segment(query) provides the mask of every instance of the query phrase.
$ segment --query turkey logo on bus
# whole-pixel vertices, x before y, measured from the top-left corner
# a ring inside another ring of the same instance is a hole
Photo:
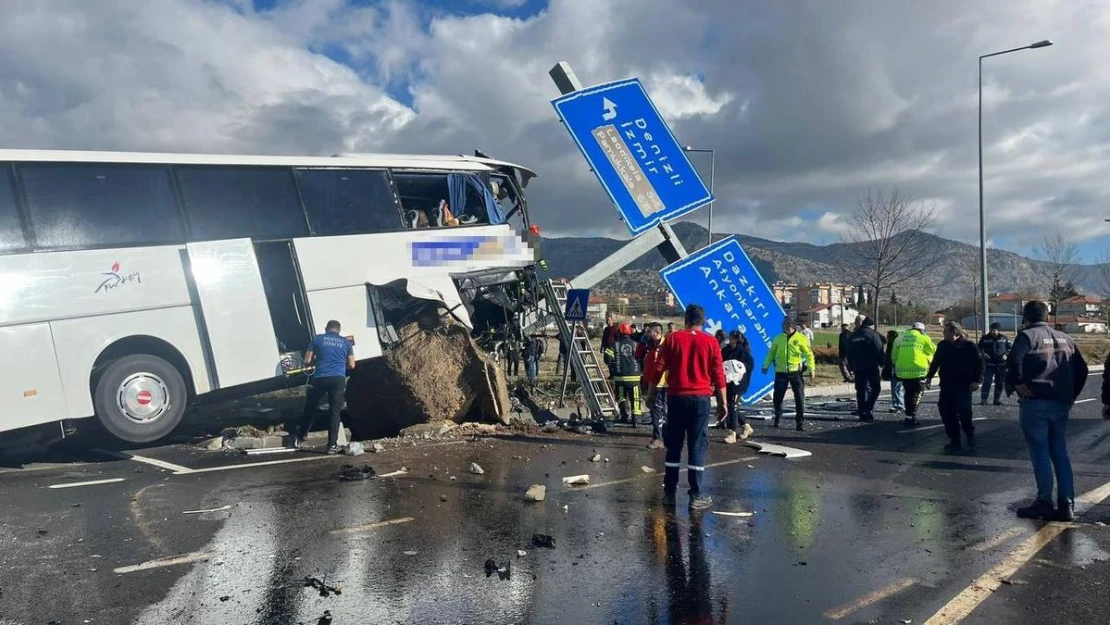
[[[101,274],[106,277],[93,293],[107,292],[129,283],[134,282],[142,284],[141,274],[139,272],[121,273],[121,263],[117,261],[111,265],[110,270]]]

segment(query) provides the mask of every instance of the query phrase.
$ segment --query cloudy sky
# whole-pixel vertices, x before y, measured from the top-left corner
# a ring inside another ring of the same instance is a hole
[[[682,142],[716,150],[715,229],[777,239],[832,243],[841,237],[844,214],[868,187],[897,188],[937,207],[939,235],[977,242],[976,62],[978,55],[1050,38],[1057,45],[984,61],[984,154],[990,239],[996,246],[1028,254],[1047,228],[1078,239],[1086,259],[1097,260],[1110,238],[1110,88],[1110,3],[1100,0],[929,1],[890,0],[142,0],[5,0],[0,35],[0,145],[7,147],[300,154],[370,151],[468,153],[475,149],[529,166],[541,175],[530,187],[533,217],[548,234],[627,233],[548,103],[558,93],[546,72],[558,61],[567,60],[586,84],[640,76]]]

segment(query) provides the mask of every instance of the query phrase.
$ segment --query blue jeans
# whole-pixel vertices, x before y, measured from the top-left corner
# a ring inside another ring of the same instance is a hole
[[[904,388],[901,380],[893,379],[891,382],[891,387],[892,407],[899,410],[905,410],[904,392]]]
[[[525,371],[527,378],[530,383],[534,382],[537,376],[538,362],[532,358],[525,358]]]
[[[1000,401],[1004,389],[1004,385],[1006,370],[1005,365],[999,364],[987,364],[984,369],[984,374],[980,394],[981,400],[984,404],[988,399],[992,386],[994,387],[994,401]]]
[[[1053,502],[1054,472],[1058,490],[1057,502],[1074,502],[1075,495],[1072,469],[1066,446],[1066,431],[1071,405],[1055,401],[1034,399],[1022,399],[1019,403],[1020,422],[1029,449],[1037,487],[1037,499],[1048,504]]]
[[[663,433],[666,451],[664,489],[666,493],[675,494],[681,462],[682,449],[684,438],[687,445],[687,458],[689,493],[691,497],[702,494],[703,476],[708,448],[708,429],[710,414],[710,396],[680,396],[668,395],[667,423]]]

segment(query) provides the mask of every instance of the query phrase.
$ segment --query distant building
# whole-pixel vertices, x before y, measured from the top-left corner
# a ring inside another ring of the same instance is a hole
[[[1060,301],[1057,307],[1056,314],[1060,316],[1081,317],[1095,317],[1101,315],[1103,308],[1103,298],[1095,295],[1081,295],[1069,298]]]
[[[838,303],[829,305],[821,305],[798,314],[798,318],[803,324],[816,329],[837,327],[844,323],[853,324],[859,315],[859,311]]]
[[[1086,316],[1072,316],[1058,315],[1052,320],[1057,327],[1068,333],[1096,333],[1103,334],[1107,333],[1107,320],[1098,318]]]
[[[774,283],[772,287],[773,292],[776,299],[785,310],[791,310],[795,292],[799,288],[797,284],[779,281]]]
[[[854,306],[858,303],[859,290],[857,286],[831,283],[817,283],[796,287],[792,301],[792,310],[799,311],[810,311],[824,305],[842,304]]]
[[[947,317],[946,313],[942,311],[935,311],[932,316],[932,323],[935,325],[944,325],[946,321]]]

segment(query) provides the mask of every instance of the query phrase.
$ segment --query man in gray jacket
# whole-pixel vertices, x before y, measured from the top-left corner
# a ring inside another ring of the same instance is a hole
[[[1018,393],[1020,422],[1029,448],[1037,487],[1037,498],[1031,505],[1017,510],[1018,517],[1070,521],[1074,519],[1074,486],[1072,469],[1066,446],[1067,424],[1072,406],[1084,387],[1088,373],[1088,366],[1070,336],[1056,330],[1047,324],[1048,308],[1043,301],[1032,301],[1025,304],[1023,311],[1023,330],[1016,336],[1007,364],[1007,389]],[[1056,509],[1053,504],[1054,472],[1056,481]]]

